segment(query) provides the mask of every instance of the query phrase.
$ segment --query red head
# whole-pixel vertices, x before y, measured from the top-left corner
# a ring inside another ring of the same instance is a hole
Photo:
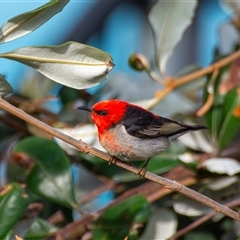
[[[80,109],[90,111],[92,116],[93,121],[96,125],[98,128],[99,133],[103,133],[105,130],[118,123],[123,117],[126,111],[126,107],[130,104],[129,103],[124,101],[118,100],[107,100],[96,103],[92,108],[86,107],[79,107],[76,109]]]

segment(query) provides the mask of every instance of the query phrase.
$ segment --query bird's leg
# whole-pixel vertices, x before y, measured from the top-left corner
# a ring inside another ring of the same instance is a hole
[[[147,166],[150,160],[150,157],[146,162],[140,169],[137,174],[138,176],[139,174],[140,178],[143,178],[144,177],[147,170]]]
[[[113,156],[111,156],[110,161],[109,159],[108,165],[115,164],[117,159]]]

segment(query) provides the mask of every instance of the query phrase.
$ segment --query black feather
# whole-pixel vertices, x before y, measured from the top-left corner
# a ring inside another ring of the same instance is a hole
[[[125,127],[127,133],[133,136],[140,138],[156,138],[162,136],[170,137],[174,138],[174,136],[178,137],[189,131],[194,131],[202,129],[207,129],[207,127],[196,125],[189,125],[180,123],[163,117],[157,116],[146,110],[142,108],[137,108],[134,106],[129,105],[123,118],[121,122]]]

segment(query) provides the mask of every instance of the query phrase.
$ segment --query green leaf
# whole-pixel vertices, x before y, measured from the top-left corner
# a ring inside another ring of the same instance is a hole
[[[10,84],[6,81],[4,77],[0,74],[0,96],[2,96],[2,97],[7,95],[13,92],[13,89]]]
[[[100,240],[98,239],[106,240],[119,239],[123,239],[130,234],[132,224],[136,222],[137,219],[138,222],[145,223],[150,215],[150,206],[144,197],[136,195],[121,202],[107,209],[97,221],[91,227],[93,235],[93,239]],[[144,214],[140,213],[144,212]]]
[[[237,92],[236,88],[234,91],[228,92],[224,99],[225,99],[224,103],[223,104],[223,123],[222,123],[218,138],[218,147],[219,149],[223,149],[228,146],[230,142],[231,142],[238,132],[240,125],[240,118],[237,117],[233,115],[233,111],[238,105],[238,99],[239,97],[237,93]]]
[[[74,195],[72,178],[70,172],[70,165],[68,160],[65,154],[58,144],[53,141],[46,139],[38,137],[29,137],[22,140],[15,145],[13,150],[16,152],[23,152],[31,157],[35,164],[32,168],[28,175],[26,180],[27,184],[27,188],[33,193],[38,196],[42,197],[51,201],[67,207],[74,208],[78,208]]]
[[[172,54],[173,50],[180,41],[182,37],[184,32],[191,23],[197,3],[198,2],[194,0],[190,1],[174,0],[167,1],[163,0],[158,0],[152,8],[149,13],[149,20],[154,32],[154,37],[156,48],[156,59],[159,66],[160,71],[164,73],[166,69],[166,65],[168,60]]]
[[[35,69],[52,80],[69,87],[79,89],[89,88],[98,84],[108,77],[108,73],[114,66],[111,56],[107,53],[95,48],[75,42],[69,42],[58,46],[26,47],[17,49],[11,52],[0,54],[0,57],[18,61]]]
[[[19,15],[10,19],[5,23],[3,25],[0,30],[1,35],[0,38],[0,43],[2,43],[10,41],[28,34],[38,28],[56,14],[62,10],[69,1],[69,0],[62,1],[60,0],[51,0],[50,2],[36,9]]]
[[[216,150],[220,150],[223,149],[229,145],[235,136],[239,128],[240,124],[240,119],[236,116],[233,115],[233,111],[238,105],[238,99],[239,97],[236,89],[231,90],[233,91],[228,92],[224,95],[219,93],[219,86],[226,74],[229,74],[230,66],[228,65],[220,70],[218,75],[213,80],[210,75],[207,85],[205,89],[204,97],[205,101],[209,97],[209,92],[213,91],[214,99],[213,105],[210,109],[205,116],[206,122],[209,127],[210,133],[211,131],[212,140],[215,145]]]
[[[205,114],[205,119],[211,135],[212,141],[215,144],[217,140],[222,124],[223,112],[222,106],[224,101],[224,96],[220,95],[218,91],[218,87],[223,75],[227,73],[229,70],[229,66],[228,66],[221,69],[215,79],[211,77],[213,76],[209,75],[208,78],[208,82],[204,90],[204,101],[205,103],[211,92],[214,96],[214,100],[213,105],[209,111]]]
[[[7,185],[5,189],[1,193],[2,196],[4,196],[0,204],[0,239],[4,237],[6,237],[10,234],[9,231],[14,225],[23,215],[28,205],[28,199],[23,196],[24,192],[23,188],[19,185],[15,183],[14,183]]]
[[[11,230],[0,239],[2,240],[13,240],[14,238],[13,231]]]
[[[24,237],[25,240],[42,240],[47,239],[45,238],[51,234],[52,234],[58,230],[57,228],[51,225],[46,221],[40,218],[37,218],[33,224],[31,226],[28,232],[27,233]]]

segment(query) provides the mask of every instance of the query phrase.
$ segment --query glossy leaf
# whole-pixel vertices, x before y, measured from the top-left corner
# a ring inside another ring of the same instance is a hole
[[[237,93],[237,90],[234,90],[230,92],[225,96],[222,111],[223,109],[223,120],[220,132],[219,131],[218,141],[219,149],[222,149],[228,146],[231,141],[236,135],[239,129],[240,125],[240,118],[235,116],[234,116],[233,112],[234,110],[238,105],[239,97]]]
[[[216,142],[219,133],[221,128],[222,124],[223,115],[222,106],[224,102],[224,96],[219,94],[218,87],[220,82],[223,75],[228,72],[229,68],[229,66],[226,67],[221,69],[220,69],[219,73],[216,77],[216,79],[211,79],[211,76],[208,77],[208,82],[204,90],[204,102],[206,102],[206,101],[209,96],[209,91],[210,93],[211,91],[214,96],[214,100],[213,104],[209,110],[205,115],[205,119],[208,127],[209,127],[210,134],[213,142]]]
[[[72,208],[77,208],[77,207],[73,191],[73,185],[72,178],[70,172],[70,167],[69,162],[65,154],[59,146],[53,141],[46,139],[38,137],[28,137],[17,143],[14,147],[14,151],[18,153],[22,152],[26,154],[31,157],[35,164],[31,169],[31,170],[28,174],[26,181],[27,181],[27,186],[30,191],[36,195],[44,198],[64,206]]]
[[[4,77],[0,74],[0,96],[4,97],[4,96],[9,94],[13,92],[13,89],[10,84],[6,81]]]
[[[214,191],[218,191],[229,187],[239,181],[239,177],[237,176],[225,176],[227,177],[223,176],[225,177],[220,177],[216,179],[211,180],[211,181],[207,186],[207,188]]]
[[[238,99],[239,97],[236,89],[228,91],[224,94],[219,94],[220,84],[224,78],[225,79],[226,74],[229,74],[230,66],[226,66],[220,70],[218,75],[215,80],[211,82],[211,78],[210,76],[209,81],[205,90],[205,99],[207,99],[209,95],[209,88],[213,93],[214,97],[214,101],[213,105],[209,110],[205,116],[206,121],[208,126],[211,133],[212,138],[216,148],[216,150],[221,150],[228,146],[231,142],[235,136],[240,126],[240,121],[239,117],[233,115],[234,111],[238,105]],[[232,78],[235,76],[231,76]]]
[[[95,48],[75,42],[68,42],[58,46],[26,47],[17,49],[11,52],[0,54],[0,57],[18,61],[35,69],[52,80],[69,87],[79,89],[89,88],[98,84],[108,77],[108,73],[114,66],[111,56],[107,53]]]
[[[201,166],[212,172],[220,174],[226,174],[230,176],[232,176],[240,172],[240,164],[237,160],[230,158],[222,158],[218,157],[220,158],[211,158],[202,163],[202,165]]]
[[[0,240],[4,237],[6,237],[10,234],[9,231],[14,225],[23,215],[28,205],[28,199],[23,196],[24,192],[23,188],[19,185],[15,183],[14,183],[7,185],[5,189],[1,192],[1,195],[4,196],[0,204]]]
[[[0,239],[2,240],[10,240],[14,239],[14,235],[12,230],[11,230]]]
[[[91,227],[93,235],[93,239],[99,240],[100,239],[110,240],[118,238],[119,239],[125,239],[129,234],[132,224],[136,222],[141,223],[145,223],[149,216],[150,212],[150,207],[148,203],[144,197],[136,195],[121,202],[107,209],[101,216]],[[142,218],[138,216],[143,212],[146,212],[142,215]]]
[[[209,132],[208,132],[209,130],[208,129],[204,131],[190,132],[187,134],[180,137],[179,140],[181,142],[186,146],[194,150],[210,153],[213,151],[213,147],[207,137]]]
[[[25,236],[24,239],[27,240],[42,240],[47,239],[45,238],[51,234],[52,234],[58,230],[57,228],[51,225],[46,221],[40,218],[37,218],[33,224],[31,226],[29,230]]]
[[[62,10],[69,1],[69,0],[64,1],[58,0],[52,0],[48,3],[42,6],[31,11],[21,14],[10,19],[5,23],[3,25],[0,30],[1,35],[0,36],[0,43],[2,43],[10,41],[28,34],[38,28],[56,14]]]
[[[205,214],[209,212],[209,208],[208,207],[197,202],[183,195],[181,195],[174,201],[173,205],[174,211],[182,215],[193,217],[200,216]]]
[[[154,32],[154,37],[156,48],[156,59],[160,70],[164,73],[166,69],[167,62],[172,54],[173,50],[182,38],[184,32],[191,23],[193,18],[195,9],[197,5],[197,1],[194,0],[185,2],[180,0],[168,1],[162,0],[158,0],[155,4],[150,11],[149,16],[149,20]]]
[[[152,215],[151,213],[151,216],[148,222],[144,232],[141,236],[139,240],[154,239],[165,239],[169,238],[176,232],[177,226],[177,218],[174,212],[166,208],[159,208],[161,209],[156,209]]]

